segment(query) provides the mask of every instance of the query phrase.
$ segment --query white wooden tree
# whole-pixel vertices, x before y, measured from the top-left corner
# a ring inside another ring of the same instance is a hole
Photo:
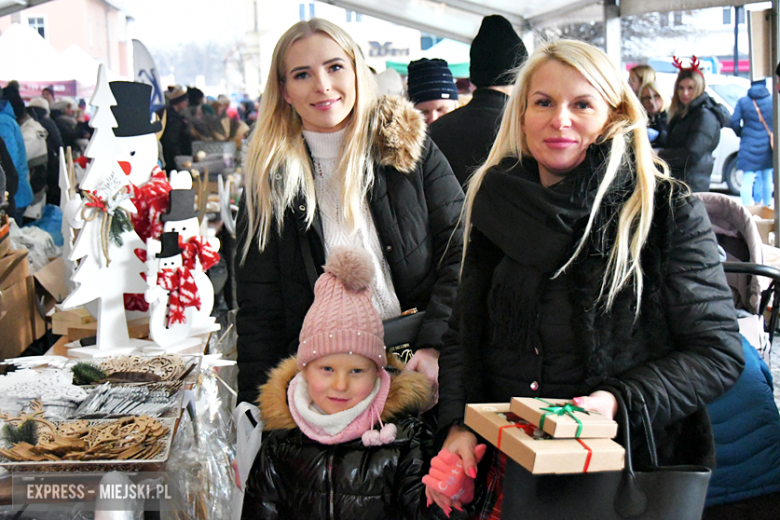
[[[132,228],[121,225],[135,209],[125,189],[128,183],[116,160],[117,149],[113,129],[118,126],[110,107],[117,103],[110,89],[103,66],[100,66],[95,93],[89,103],[96,109],[89,125],[95,130],[85,153],[92,161],[80,186],[86,195],[80,202],[74,218],[84,221],[69,260],[81,260],[73,279],[78,285],[63,303],[65,309],[77,307],[98,299],[96,350],[125,349],[130,343],[123,301],[123,293],[143,293],[147,285],[141,276],[146,266],[135,256],[134,249],[146,247]]]

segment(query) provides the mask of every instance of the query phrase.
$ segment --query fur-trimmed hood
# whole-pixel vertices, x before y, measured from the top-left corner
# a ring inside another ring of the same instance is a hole
[[[404,364],[394,356],[388,356],[388,365],[387,370],[391,377],[391,384],[389,394],[381,416],[382,421],[387,422],[398,416],[419,413],[429,404],[433,393],[432,389],[425,376],[417,372],[406,372],[402,371]],[[293,356],[286,359],[270,372],[268,382],[260,387],[260,393],[257,402],[260,409],[265,428],[269,430],[297,428],[289,409],[287,398],[287,391],[289,383],[298,372],[296,358]]]
[[[374,147],[378,163],[383,166],[389,166],[405,173],[411,172],[422,156],[426,137],[426,126],[422,114],[406,99],[396,96],[385,96],[379,101],[376,111],[376,131]]]

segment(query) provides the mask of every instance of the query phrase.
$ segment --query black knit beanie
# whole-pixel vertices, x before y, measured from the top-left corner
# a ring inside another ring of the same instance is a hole
[[[526,48],[508,20],[500,15],[492,15],[484,17],[478,33],[472,42],[470,52],[470,81],[478,87],[510,85],[514,79],[507,72],[523,64],[528,56]]]
[[[428,59],[424,58],[409,63],[408,68],[407,89],[409,98],[413,104],[434,100],[443,99],[458,100],[458,91],[451,72],[446,61],[441,59]]]

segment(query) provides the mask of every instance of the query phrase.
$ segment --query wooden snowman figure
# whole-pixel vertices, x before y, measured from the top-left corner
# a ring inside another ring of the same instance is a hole
[[[151,256],[155,249],[159,249],[155,256],[146,262],[151,266],[147,276],[148,289],[144,295],[151,306],[150,325],[150,335],[154,343],[164,348],[170,347],[182,342],[189,336],[193,326],[195,312],[200,305],[200,299],[191,270],[183,266],[182,251],[179,234],[175,232],[162,233],[161,244],[151,238],[148,242],[148,250]]]
[[[136,212],[131,216],[134,229],[144,243],[150,238],[158,240],[163,231],[163,225],[159,217],[168,210],[170,185],[164,171],[158,165],[158,146],[156,133],[163,129],[159,121],[150,122],[148,118],[152,88],[150,85],[135,82],[115,81],[108,84],[118,104],[111,107],[118,124],[114,130],[117,153],[116,159],[129,184],[129,189]],[[125,294],[124,300],[126,311],[148,311],[148,306],[143,294]],[[140,248],[136,253],[142,262],[146,262],[146,251]]]
[[[161,216],[164,232],[175,232],[179,233],[182,250],[183,265],[192,271],[200,296],[201,306],[194,316],[194,326],[198,333],[202,332],[218,330],[219,326],[215,324],[215,319],[209,315],[213,309],[214,297],[213,284],[205,272],[219,261],[219,241],[216,237],[206,238],[200,234],[200,227],[195,209],[195,190],[191,189],[192,179],[188,172],[172,172],[169,211]]]

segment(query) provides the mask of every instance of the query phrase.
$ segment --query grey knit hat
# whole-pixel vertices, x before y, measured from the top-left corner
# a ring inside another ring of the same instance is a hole
[[[458,91],[451,72],[446,61],[441,59],[428,59],[424,58],[409,63],[408,68],[407,88],[409,98],[413,104],[421,103],[426,101],[442,99],[453,100],[458,100]]]

